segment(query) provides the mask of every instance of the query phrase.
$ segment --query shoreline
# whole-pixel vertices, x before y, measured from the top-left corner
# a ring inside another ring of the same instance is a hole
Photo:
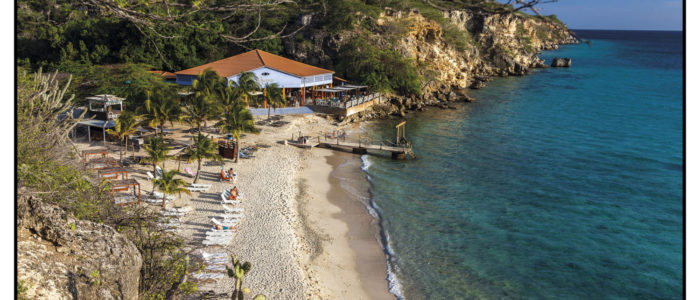
[[[300,216],[307,216],[300,219],[303,232],[299,238],[309,240],[313,246],[305,264],[310,268],[302,268],[307,271],[308,286],[311,290],[311,294],[322,299],[396,299],[389,291],[386,256],[381,244],[378,220],[368,212],[367,201],[369,197],[369,183],[361,167],[362,161],[356,155],[324,149],[314,149],[314,151],[303,154],[306,160],[299,177],[300,197],[305,198],[298,202]]]

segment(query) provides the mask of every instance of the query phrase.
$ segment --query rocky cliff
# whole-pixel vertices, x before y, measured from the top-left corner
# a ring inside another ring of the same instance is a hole
[[[39,199],[30,197],[19,197],[17,205],[17,271],[18,279],[27,289],[26,296],[32,299],[137,299],[142,258],[136,246],[126,238],[108,226],[77,219],[60,208],[46,203]]]
[[[381,115],[388,113],[402,113],[407,109],[419,109],[427,105],[443,106],[450,101],[471,101],[464,89],[485,87],[487,82],[494,76],[525,75],[532,68],[545,68],[545,62],[536,55],[543,50],[555,50],[562,44],[578,43],[571,35],[566,26],[554,18],[532,16],[520,13],[499,14],[476,10],[443,10],[443,23],[427,18],[417,10],[397,10],[386,8],[377,18],[365,16],[361,23],[366,25],[331,34],[324,31],[311,31],[309,40],[302,43],[292,40],[285,40],[285,47],[288,55],[313,64],[331,66],[343,44],[355,36],[362,35],[378,47],[394,49],[413,61],[418,66],[424,82],[422,95],[410,98],[388,95],[391,100],[388,108],[379,109],[373,113]],[[310,16],[303,16],[302,22],[314,24]]]

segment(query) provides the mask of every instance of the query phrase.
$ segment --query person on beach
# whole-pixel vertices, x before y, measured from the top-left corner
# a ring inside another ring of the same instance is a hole
[[[236,200],[239,195],[239,192],[236,186],[234,186],[234,188],[230,190],[229,196],[229,200]]]
[[[230,168],[227,174],[228,179],[229,177],[229,182],[233,182],[236,176],[236,175],[232,168]]]

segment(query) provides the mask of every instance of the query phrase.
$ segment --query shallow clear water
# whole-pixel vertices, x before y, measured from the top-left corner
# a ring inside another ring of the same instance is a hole
[[[682,178],[683,174],[682,129],[682,35],[678,32],[607,32],[579,31],[580,35],[593,41],[593,46],[571,45],[542,55],[549,63],[554,56],[571,57],[574,63],[570,69],[554,68],[535,71],[532,75],[493,80],[486,89],[471,92],[478,102],[459,106],[457,110],[433,110],[408,116],[407,134],[419,159],[401,162],[381,157],[367,157],[373,202],[382,217],[382,225],[389,240],[390,268],[400,282],[400,293],[407,299],[523,298],[528,299],[677,299],[682,297]],[[396,119],[372,124],[366,128],[374,137],[392,138]]]

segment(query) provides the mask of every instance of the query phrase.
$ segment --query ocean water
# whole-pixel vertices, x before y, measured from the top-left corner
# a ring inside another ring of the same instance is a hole
[[[417,160],[396,161],[386,157],[364,156],[365,168],[371,183],[371,204],[379,214],[387,248],[392,292],[406,299],[681,299],[683,290],[682,279],[683,153],[682,32],[577,31],[582,37],[592,40],[592,46],[571,45],[540,55],[549,62],[555,56],[572,58],[572,67],[538,70],[527,76],[496,79],[486,88],[471,93],[479,102],[457,106],[456,110],[432,110],[407,116],[407,138],[413,142]],[[396,119],[367,124],[364,129],[375,138],[393,138]]]

